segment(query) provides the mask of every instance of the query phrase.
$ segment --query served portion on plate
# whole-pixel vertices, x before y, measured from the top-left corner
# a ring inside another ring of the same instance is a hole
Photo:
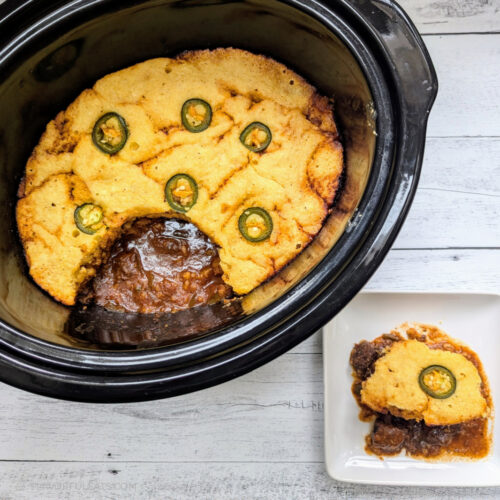
[[[365,450],[380,457],[394,455],[404,452],[410,456],[421,459],[447,460],[484,458],[489,452],[491,445],[491,422],[493,407],[488,381],[480,360],[476,353],[459,341],[450,337],[436,326],[414,323],[405,323],[389,332],[369,341],[364,340],[356,344],[350,353],[350,364],[353,369],[353,394],[361,408],[360,419],[364,421],[373,421],[373,427],[366,439]]]
[[[468,486],[500,486],[500,430],[493,409],[500,399],[500,378],[498,325],[500,321],[500,295],[489,293],[417,292],[365,292],[359,294],[324,328],[323,343],[325,398],[325,448],[326,466],[330,476],[341,481],[389,485]],[[373,407],[358,405],[364,384],[372,376],[371,382],[366,385],[365,401]],[[415,357],[411,354],[416,346],[418,353]]]
[[[321,228],[341,188],[343,172],[343,153],[333,115],[332,103],[294,72],[274,60],[237,49],[220,49],[184,53],[175,59],[163,58],[153,59],[103,77],[50,123],[28,162],[17,205],[17,222],[31,276],[51,296],[67,305],[94,300],[113,310],[140,312],[170,312],[247,293],[271,277],[304,250]],[[107,294],[96,292],[105,282]],[[123,234],[127,242],[116,243]]]

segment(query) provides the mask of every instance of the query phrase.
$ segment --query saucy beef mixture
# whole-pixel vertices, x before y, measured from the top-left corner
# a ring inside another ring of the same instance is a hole
[[[241,303],[237,300],[230,300],[190,308],[174,313],[161,313],[147,314],[129,313],[121,311],[112,311],[96,305],[89,305],[73,308],[67,321],[65,331],[70,337],[71,341],[77,340],[82,342],[81,347],[96,345],[102,348],[126,349],[158,347],[189,340],[223,327],[233,322],[242,315]]]
[[[392,415],[379,413],[362,404],[360,395],[362,381],[368,378],[373,372],[376,360],[382,356],[385,350],[395,342],[403,340],[400,336],[392,333],[383,335],[371,342],[363,341],[355,345],[351,353],[350,362],[353,369],[354,382],[352,388],[353,395],[361,409],[359,417],[363,421],[374,421],[371,433],[366,436],[366,443],[365,450],[380,457],[396,455],[405,450],[408,455],[420,458],[436,458],[446,453],[469,458],[480,458],[486,456],[489,450],[488,427],[488,419],[480,418],[454,425],[430,426],[421,421],[403,419]],[[471,351],[467,351],[461,346],[456,349],[448,349],[463,354],[479,368],[480,364],[476,354]],[[439,344],[435,344],[433,348],[443,348]]]
[[[179,311],[203,304],[212,304],[232,296],[232,289],[223,282],[217,248],[194,224],[178,219],[152,219],[144,218],[127,225],[122,235],[113,245],[108,259],[81,296],[81,301],[85,303],[93,303],[113,311],[148,313],[166,313]]]

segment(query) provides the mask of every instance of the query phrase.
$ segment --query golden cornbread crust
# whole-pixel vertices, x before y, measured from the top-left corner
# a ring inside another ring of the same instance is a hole
[[[392,334],[407,333],[409,337],[393,343],[375,363],[373,372],[361,385],[361,403],[380,413],[388,413],[406,419],[422,420],[427,425],[453,425],[479,418],[486,418],[490,416],[491,404],[486,378],[480,366],[476,366],[475,359],[467,349],[436,328],[418,324],[410,326],[402,325]],[[456,389],[452,395],[444,399],[433,398],[423,391],[419,384],[419,374],[426,368],[433,365],[443,366],[452,372],[456,379]]]
[[[25,177],[20,187],[16,214],[19,231],[32,278],[44,289],[64,304],[73,305],[83,284],[92,276],[125,221],[144,216],[180,216],[165,202],[164,185],[173,175],[181,173],[191,176],[198,184],[198,201],[183,217],[195,224],[218,245],[224,281],[238,294],[247,293],[276,273],[304,249],[320,229],[337,192],[343,168],[343,153],[334,121],[331,102],[296,74],[274,60],[237,49],[218,49],[183,53],[180,57],[152,59],[106,76],[82,94],[50,123],[27,163]],[[95,122],[107,112],[118,112],[127,122],[129,136],[124,148],[114,155],[106,155],[93,144],[91,135]],[[272,216],[273,230],[269,239],[258,243],[248,242],[238,230],[238,218],[244,210],[254,206],[263,207]],[[201,133],[191,133],[183,127],[180,113],[183,103],[192,98],[202,99],[210,104],[213,114],[210,126]],[[94,203],[103,209],[105,227],[91,236],[77,230],[74,220],[74,210],[83,203]],[[272,141],[264,152],[251,152],[240,143],[240,134],[247,125],[256,121],[266,124],[272,132]]]

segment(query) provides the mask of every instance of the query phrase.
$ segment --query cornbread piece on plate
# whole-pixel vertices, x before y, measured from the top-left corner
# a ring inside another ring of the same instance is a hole
[[[462,354],[430,348],[424,343],[413,339],[393,343],[384,355],[375,362],[373,374],[362,383],[361,402],[377,412],[388,413],[407,419],[423,420],[427,425],[448,425],[460,423],[480,417],[486,417],[488,410],[487,402],[481,391],[482,380],[478,371],[472,362],[465,358]],[[432,367],[426,373],[422,373],[427,367]],[[452,390],[451,396],[446,395]]]

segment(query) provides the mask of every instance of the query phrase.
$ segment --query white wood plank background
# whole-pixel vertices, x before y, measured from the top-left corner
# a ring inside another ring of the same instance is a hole
[[[261,499],[392,498],[411,499],[500,498],[500,489],[446,489],[357,486],[335,482],[326,476],[323,459],[323,403],[321,341],[318,333],[287,354],[241,378],[201,392],[162,401],[122,405],[91,405],[51,400],[0,384],[0,499],[198,499]],[[500,0],[400,0],[423,34],[439,75],[440,92],[430,119],[424,167],[417,195],[405,225],[389,255],[366,288],[375,289],[416,290],[482,290],[500,293]]]

